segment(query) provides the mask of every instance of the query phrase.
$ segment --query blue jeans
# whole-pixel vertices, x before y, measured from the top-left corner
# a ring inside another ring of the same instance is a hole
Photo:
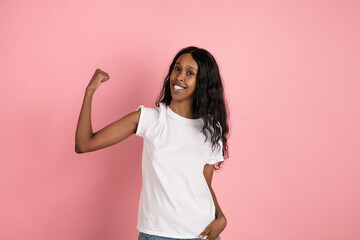
[[[139,232],[138,240],[206,240],[204,239],[199,238],[185,239],[171,238],[165,237],[154,235],[148,234],[141,232]],[[220,236],[217,236],[219,237],[215,240],[221,240]]]

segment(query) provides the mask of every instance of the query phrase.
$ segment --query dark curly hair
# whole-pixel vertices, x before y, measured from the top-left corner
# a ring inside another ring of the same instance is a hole
[[[193,103],[193,109],[194,115],[202,118],[204,123],[202,130],[206,138],[205,141],[207,141],[209,132],[211,136],[212,150],[213,152],[216,146],[221,147],[218,141],[222,141],[223,148],[222,148],[224,159],[229,157],[227,143],[229,132],[227,111],[226,104],[226,100],[224,96],[224,90],[217,63],[215,59],[207,50],[193,46],[189,46],[180,50],[174,58],[170,66],[168,74],[165,78],[161,92],[156,100],[155,104],[158,108],[160,106],[160,102],[169,105],[172,99],[170,87],[170,77],[177,59],[183,54],[190,53],[198,65],[198,73],[196,79],[195,95]],[[223,162],[219,162],[213,166],[215,166],[215,170],[219,170]]]

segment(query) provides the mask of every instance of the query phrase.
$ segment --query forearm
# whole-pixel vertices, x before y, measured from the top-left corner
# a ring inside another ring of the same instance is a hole
[[[91,121],[91,107],[93,96],[95,90],[87,88],[85,92],[85,93],[82,106],[78,120],[76,132],[75,141],[76,152],[80,151],[80,150],[84,144],[85,144],[90,140],[93,135],[93,133]]]
[[[221,218],[225,219],[226,221],[226,218],[224,214],[221,209],[216,197],[215,194],[214,190],[213,190],[211,186],[210,189],[214,202],[216,210],[215,211],[215,213],[216,219]]]

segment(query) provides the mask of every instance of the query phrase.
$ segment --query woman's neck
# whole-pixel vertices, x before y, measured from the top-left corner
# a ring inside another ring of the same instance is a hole
[[[170,109],[174,112],[183,117],[191,119],[196,119],[196,117],[194,114],[192,107],[192,103],[188,102],[179,102],[171,101],[171,102],[169,105]]]

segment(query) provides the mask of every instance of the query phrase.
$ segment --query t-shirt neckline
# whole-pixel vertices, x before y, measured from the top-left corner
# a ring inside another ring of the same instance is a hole
[[[202,118],[193,119],[187,118],[184,117],[178,114],[173,111],[172,111],[170,107],[164,103],[162,103],[166,108],[167,113],[171,116],[181,121],[192,124],[197,124],[201,122],[202,120]]]

